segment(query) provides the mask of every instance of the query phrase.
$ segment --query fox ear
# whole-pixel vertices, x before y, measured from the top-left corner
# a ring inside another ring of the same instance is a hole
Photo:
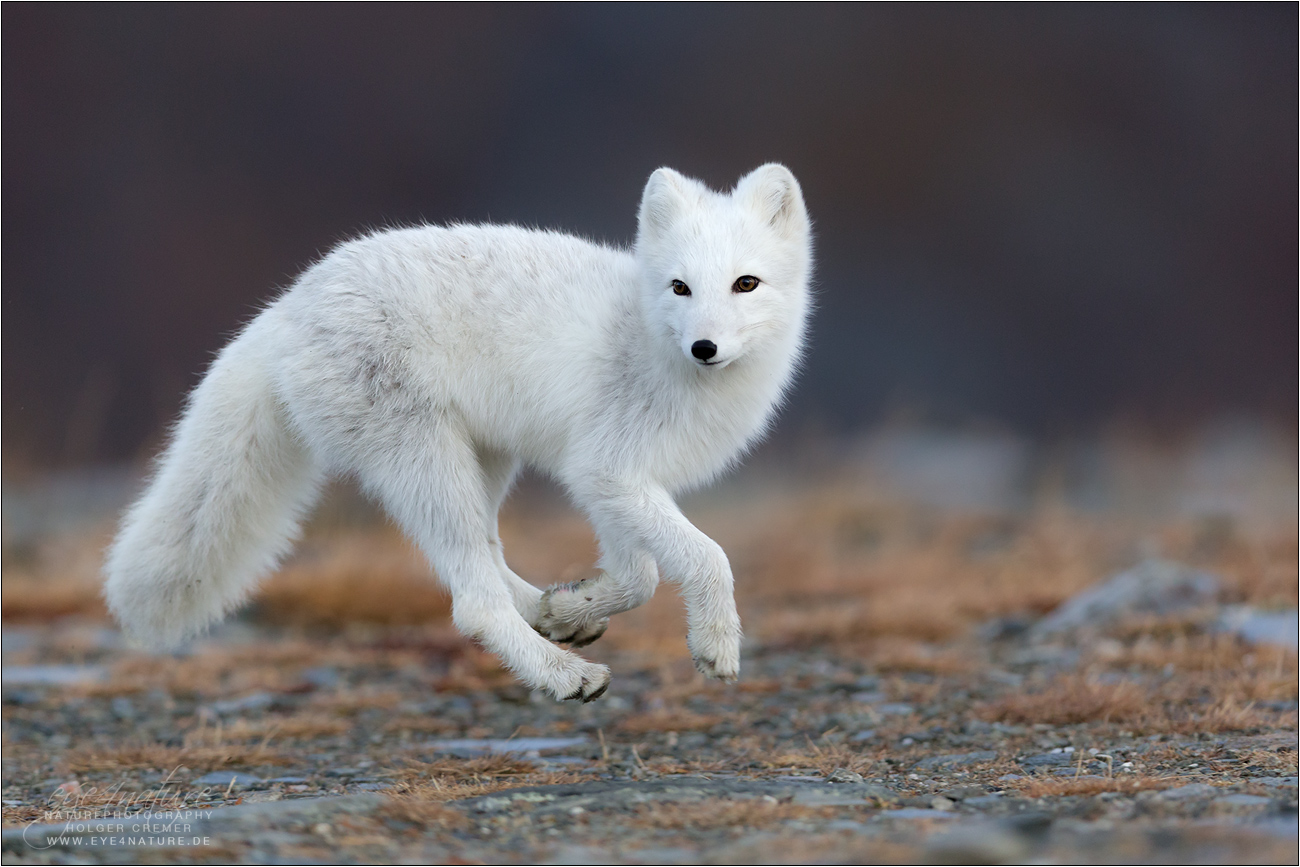
[[[679,173],[663,166],[652,173],[644,189],[639,212],[638,223],[639,235],[656,235],[665,232],[687,208],[687,199],[690,181]]]
[[[738,183],[733,195],[784,234],[792,235],[808,229],[808,219],[800,187],[792,172],[782,164],[768,163],[747,174]]]

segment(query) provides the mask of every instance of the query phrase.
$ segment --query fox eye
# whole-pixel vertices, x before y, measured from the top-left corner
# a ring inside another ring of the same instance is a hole
[[[687,296],[691,295],[691,289],[682,281],[677,279],[671,280],[671,287],[674,293],[679,296]]]
[[[733,291],[742,293],[746,292],[750,292],[757,288],[760,282],[759,279],[750,275],[746,275],[738,278],[733,286]]]

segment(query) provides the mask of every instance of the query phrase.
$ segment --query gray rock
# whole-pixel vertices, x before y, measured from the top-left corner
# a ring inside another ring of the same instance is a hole
[[[225,789],[232,786],[236,789],[249,787],[263,784],[262,778],[250,774],[228,771],[215,771],[207,774],[192,781],[192,785]]]
[[[210,705],[210,709],[218,715],[223,716],[266,710],[274,703],[275,698],[270,692],[258,692],[236,699],[216,701]]]
[[[16,625],[8,625],[0,635],[0,651],[6,654],[28,649],[37,646],[41,634],[38,630]]]
[[[883,703],[872,707],[879,714],[887,716],[905,716],[914,713],[914,706],[904,703]]]
[[[827,777],[827,782],[832,783],[863,783],[864,779],[862,775],[845,768],[835,768]]]
[[[1165,790],[1159,793],[1159,798],[1167,800],[1186,800],[1212,796],[1218,794],[1221,790],[1207,784],[1198,783]]]
[[[997,807],[1001,804],[1003,797],[1003,793],[998,792],[988,794],[966,799],[962,801],[963,806],[981,810]]]
[[[1052,644],[1039,644],[1019,648],[1008,656],[1007,662],[1013,665],[1022,666],[1044,667],[1067,670],[1077,667],[1080,657],[1079,649]]]
[[[933,770],[953,768],[988,762],[997,759],[997,751],[987,750],[955,754],[949,754],[929,757],[918,762],[915,766],[915,770]]]
[[[328,768],[323,772],[323,776],[331,778],[348,778],[359,777],[365,773],[360,768],[345,767]]]
[[[1298,778],[1295,776],[1288,776],[1284,777],[1262,777],[1249,780],[1252,783],[1275,788],[1287,788],[1296,789],[1298,785]]]
[[[11,690],[7,688],[3,692],[3,703],[7,705],[20,706],[31,706],[38,705],[42,702],[44,697],[41,691],[30,689]]]
[[[1030,636],[1039,639],[1084,628],[1104,626],[1124,616],[1135,614],[1166,614],[1182,609],[1213,602],[1220,588],[1220,582],[1214,575],[1168,561],[1150,559],[1116,575],[1106,582],[1086,589],[1063,603],[1053,612],[1033,627]]]
[[[457,802],[457,807],[474,812],[500,812],[519,802],[532,804],[532,811],[569,815],[576,806],[586,811],[626,809],[632,805],[650,803],[686,803],[718,800],[749,800],[766,797],[807,806],[862,806],[867,802],[895,803],[900,799],[898,793],[885,786],[863,783],[826,784],[825,779],[767,781],[732,779],[713,779],[690,774],[637,781],[610,780],[554,785],[533,786],[501,791]]]
[[[987,794],[987,790],[981,786],[968,785],[954,787],[941,791],[940,795],[953,801],[965,801],[969,799],[973,799]]]
[[[448,739],[431,741],[425,746],[429,751],[469,757],[491,754],[538,754],[588,745],[589,739],[583,736],[578,737],[560,738],[528,737],[509,739]]]
[[[103,666],[87,665],[34,665],[30,666],[8,666],[0,670],[0,677],[6,685],[57,686],[76,685],[104,681],[107,677],[107,671]]]
[[[146,842],[148,833],[159,833],[158,826],[174,821],[187,823],[185,833],[196,836],[230,839],[246,839],[255,834],[265,835],[277,833],[269,830],[274,824],[308,826],[331,820],[340,815],[368,814],[388,801],[386,797],[375,792],[345,796],[257,802],[236,806],[178,813],[150,812],[122,819],[114,818],[103,821],[112,823],[115,843],[96,842],[85,846],[91,851],[123,852],[157,849]],[[33,849],[77,849],[92,838],[82,834],[68,835],[66,822],[3,829],[3,849],[9,852],[29,852]],[[131,862],[120,855],[115,855],[111,862]],[[126,824],[124,830],[117,830],[118,824]]]
[[[921,859],[923,863],[988,865],[1014,863],[1024,861],[1029,852],[1028,842],[1020,835],[1009,829],[991,824],[980,824],[959,827],[933,837],[927,844]]]
[[[990,642],[1016,638],[1023,634],[1031,625],[1028,619],[1021,617],[998,617],[985,622],[977,628],[976,635],[983,641]]]
[[[877,817],[881,820],[898,819],[904,820],[923,819],[927,820],[956,818],[957,814],[953,812],[947,812],[915,807],[903,807],[903,808],[881,812]]]
[[[1213,804],[1216,809],[1227,812],[1251,812],[1264,810],[1272,806],[1273,799],[1261,796],[1246,794],[1233,794],[1224,797],[1216,798]]]
[[[1022,757],[1017,760],[1018,764],[1027,769],[1050,768],[1076,764],[1078,760],[1075,753],[1053,752]]]
[[[867,690],[854,693],[850,696],[853,701],[868,704],[875,704],[883,702],[887,697],[885,693],[877,690]]]
[[[1272,644],[1293,648],[1300,646],[1300,613],[1295,609],[1280,611],[1266,611],[1243,605],[1227,607],[1220,615],[1216,624],[1217,629],[1238,635],[1252,644]]]
[[[335,687],[342,681],[338,669],[331,667],[313,667],[304,670],[301,676],[305,682],[319,689],[329,689]]]

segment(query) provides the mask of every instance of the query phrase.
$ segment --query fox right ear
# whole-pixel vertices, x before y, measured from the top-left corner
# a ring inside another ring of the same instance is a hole
[[[638,217],[638,228],[641,235],[655,235],[664,233],[687,208],[687,199],[691,182],[679,173],[669,168],[661,167],[652,173],[644,189]]]

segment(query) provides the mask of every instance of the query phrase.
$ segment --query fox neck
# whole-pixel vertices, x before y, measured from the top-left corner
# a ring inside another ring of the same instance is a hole
[[[766,431],[797,364],[803,323],[793,323],[782,333],[768,336],[765,342],[721,369],[704,367],[684,357],[672,336],[661,333],[648,322],[641,334],[647,363],[637,367],[646,401],[634,410],[644,415],[643,431],[656,432],[650,452],[656,455],[655,464],[666,469],[664,481],[671,488],[680,489],[702,484],[728,468]]]

